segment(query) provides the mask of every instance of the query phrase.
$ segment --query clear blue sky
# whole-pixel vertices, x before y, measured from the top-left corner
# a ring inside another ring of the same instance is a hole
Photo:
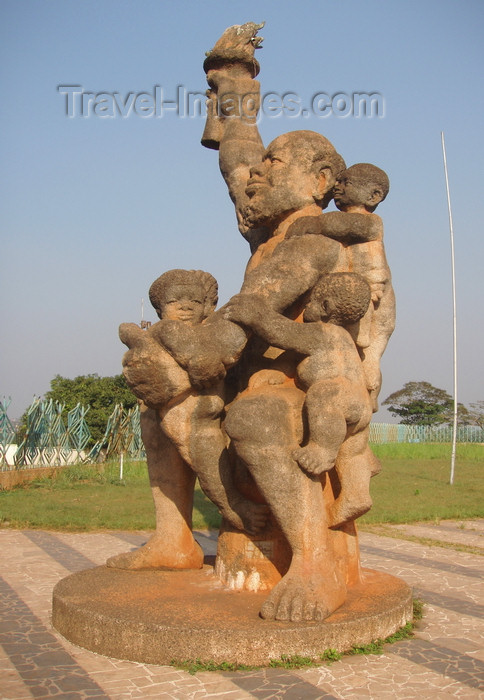
[[[181,118],[172,111],[162,117],[66,117],[65,97],[58,92],[57,85],[80,85],[86,93],[151,93],[158,84],[168,100],[174,100],[178,84],[192,92],[204,92],[203,56],[228,25],[265,20],[264,47],[260,52],[262,92],[297,93],[307,105],[315,93],[379,92],[386,100],[383,118],[325,117],[263,118],[259,127],[265,142],[286,131],[303,128],[320,131],[332,141],[348,163],[372,162],[389,172],[392,191],[377,212],[384,218],[387,255],[393,272],[398,304],[398,325],[383,360],[383,398],[410,380],[423,380],[452,391],[452,307],[449,232],[439,132],[445,131],[455,231],[458,319],[460,401],[467,403],[484,399],[482,293],[484,249],[481,180],[483,173],[483,6],[482,0],[305,0],[299,3],[195,0],[3,0],[0,6],[1,100],[1,228],[2,232],[0,396],[12,396],[10,418],[19,416],[35,396],[44,394],[55,374],[71,377],[86,373],[119,374],[124,347],[116,335],[120,321],[140,321],[140,308],[151,282],[165,270],[176,267],[206,269],[219,280],[221,303],[239,290],[249,248],[238,233],[215,153],[200,146],[203,118]],[[145,300],[145,319],[156,318]]]

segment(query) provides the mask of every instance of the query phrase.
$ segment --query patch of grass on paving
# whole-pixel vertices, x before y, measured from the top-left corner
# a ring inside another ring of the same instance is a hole
[[[386,644],[391,644],[408,639],[414,636],[415,623],[423,617],[423,603],[417,599],[413,600],[413,621],[409,622],[391,635],[384,639],[378,639],[367,645],[355,646],[343,653],[331,648],[326,650],[316,658],[297,655],[283,655],[279,658],[270,660],[268,666],[273,668],[298,669],[321,666],[322,664],[329,665],[340,660],[346,655],[361,655],[382,654]],[[171,661],[171,666],[184,670],[193,675],[198,672],[211,671],[217,672],[230,671],[243,671],[258,670],[262,666],[249,666],[241,664],[228,662],[217,663],[212,661],[204,662],[199,659],[181,661]]]

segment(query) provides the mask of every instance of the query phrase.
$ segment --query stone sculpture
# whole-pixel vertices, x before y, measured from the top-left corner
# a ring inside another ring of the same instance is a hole
[[[375,209],[388,193],[388,176],[367,162],[347,167],[328,139],[313,131],[295,131],[278,137],[265,150],[256,127],[259,104],[258,64],[253,54],[260,45],[259,25],[250,23],[227,29],[203,62],[208,82],[208,118],[201,143],[219,151],[220,168],[235,207],[239,230],[249,243],[251,253],[240,292],[217,311],[217,283],[210,273],[197,270],[170,270],[153,282],[149,296],[160,320],[151,326],[120,325],[120,338],[129,348],[123,360],[125,377],[140,401],[142,430],[156,515],[156,531],[142,548],[112,557],[106,565],[77,572],[58,582],[53,593],[52,625],[72,642],[104,655],[155,664],[196,659],[213,663],[269,664],[272,659],[295,654],[320,659],[325,649],[345,650],[390,635],[412,618],[412,593],[406,584],[393,576],[361,568],[355,519],[371,507],[369,482],[381,467],[368,446],[369,422],[381,387],[380,359],[394,327],[395,302],[383,245],[383,224]],[[223,515],[214,562],[206,562],[191,530],[195,477]],[[324,211],[333,198],[337,211]]]
[[[258,64],[253,51],[260,46],[259,25],[251,23],[227,29],[205,60],[209,112],[202,144],[219,151],[220,168],[236,210],[239,229],[252,248],[240,294],[216,312],[216,283],[209,274],[198,271],[171,271],[155,282],[149,294],[161,320],[145,332],[131,324],[122,324],[119,337],[130,348],[124,359],[124,372],[129,385],[142,402],[142,430],[156,512],[156,532],[142,549],[109,559],[107,566],[124,569],[191,569],[203,566],[203,555],[190,530],[195,476],[208,496],[218,505],[224,518],[215,570],[223,582],[237,588],[269,591],[259,614],[267,620],[323,620],[345,602],[348,588],[359,580],[360,572],[354,520],[370,508],[369,481],[380,468],[368,445],[369,424],[381,384],[380,359],[394,327],[395,307],[390,272],[384,255],[382,221],[373,211],[388,193],[388,177],[374,165],[358,164],[346,169],[344,161],[326,137],[311,131],[294,131],[278,137],[265,150],[256,125],[259,102]],[[333,198],[339,211],[322,213]]]

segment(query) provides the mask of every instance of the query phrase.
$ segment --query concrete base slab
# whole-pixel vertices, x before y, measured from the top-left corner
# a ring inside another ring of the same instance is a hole
[[[346,603],[323,622],[277,622],[262,620],[258,613],[267,594],[228,590],[216,579],[211,566],[195,571],[124,571],[103,566],[76,573],[63,579],[55,586],[53,594],[53,626],[68,640],[86,649],[109,657],[153,664],[163,664],[198,659],[217,663],[228,662],[252,665],[267,665],[271,659],[294,654],[316,658],[329,648],[341,651],[390,635],[412,618],[412,592],[408,585],[398,578],[371,570],[363,569],[362,582],[350,588]]]

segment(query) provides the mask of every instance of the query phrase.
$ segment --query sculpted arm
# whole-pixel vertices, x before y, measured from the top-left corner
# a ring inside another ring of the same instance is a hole
[[[332,272],[337,262],[341,244],[323,236],[313,236],[309,235],[295,238],[284,239],[274,250],[271,256],[261,261],[253,267],[249,263],[241,290],[241,294],[255,294],[264,297],[268,302],[272,309],[281,313],[285,311],[307,293],[311,290],[321,275],[327,273]]]
[[[221,123],[219,149],[219,163],[220,169],[228,188],[230,196],[235,205],[239,227],[243,234],[248,230],[243,221],[243,212],[248,202],[245,190],[250,174],[250,168],[261,162],[264,148],[256,123],[257,109],[252,119],[246,114],[250,106],[259,104],[259,97],[260,85],[258,81],[245,77],[232,78],[227,75],[228,70],[209,71],[207,78],[216,87],[216,91],[219,96],[218,107],[220,111],[228,110],[229,114],[221,116]]]
[[[293,350],[304,355],[310,355],[319,349],[324,339],[323,326],[314,323],[304,324],[293,321],[272,310],[262,296],[240,294],[233,298],[224,308],[224,314],[225,318],[247,325],[258,335],[271,345],[286,350]]]
[[[190,326],[180,321],[165,321],[158,323],[157,340],[187,372],[193,385],[197,387],[208,386],[225,376],[226,370],[237,362],[247,342],[247,334],[241,327],[236,324],[224,319],[219,313],[214,313],[204,325]]]
[[[169,320],[165,319],[157,322],[147,330],[157,343],[168,351],[180,366],[186,369],[197,344],[197,337],[195,329],[191,325],[175,320]]]
[[[371,379],[369,388],[375,388],[379,383],[379,363],[395,327],[396,308],[394,291],[390,280],[387,284],[385,293],[382,297],[375,309],[370,329],[370,346],[363,349],[363,362],[366,367]]]
[[[287,234],[288,238],[306,235],[322,235],[346,243],[358,243],[382,240],[383,234],[383,226],[381,218],[375,214],[371,215],[360,213],[333,211],[324,213],[316,217],[301,217],[292,224]]]
[[[260,104],[260,83],[254,79],[260,69],[258,63],[254,58],[254,51],[263,39],[256,36],[258,30],[262,25],[249,24],[228,28],[207,56],[204,65],[209,86],[207,108],[207,121],[201,144],[219,151],[219,161],[220,169],[228,188],[230,196],[235,206],[239,230],[254,248],[266,235],[264,231],[249,230],[244,221],[244,211],[248,201],[245,190],[251,167],[261,162],[264,147],[257,126],[257,116]]]

